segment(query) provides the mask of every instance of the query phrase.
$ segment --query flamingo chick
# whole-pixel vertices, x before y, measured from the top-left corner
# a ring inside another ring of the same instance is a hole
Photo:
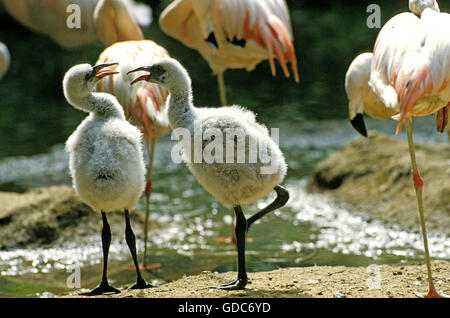
[[[235,235],[238,252],[238,275],[236,280],[228,284],[215,287],[228,290],[243,289],[246,285],[248,280],[245,263],[245,236],[250,226],[257,220],[266,214],[285,205],[289,197],[288,191],[278,184],[284,180],[287,168],[284,157],[278,146],[270,137],[266,127],[256,122],[254,113],[239,106],[229,106],[217,108],[197,108],[193,104],[191,80],[187,72],[179,62],[172,58],[165,58],[160,61],[149,66],[140,67],[129,72],[142,71],[150,72],[136,78],[132,83],[144,80],[161,85],[167,88],[170,94],[166,103],[170,125],[178,139],[183,153],[183,158],[187,163],[189,169],[203,187],[207,191],[222,203],[233,207],[236,217]],[[269,205],[247,220],[240,206],[244,203],[255,201],[267,195],[272,190],[276,190],[277,198]],[[249,158],[251,145],[266,145],[266,153],[271,155],[271,169],[264,170],[269,167],[267,163],[262,160],[261,155],[252,162]],[[216,146],[214,152],[218,152],[222,149],[228,148],[225,161],[221,155],[216,161],[196,160],[198,146],[204,155],[214,145]],[[244,137],[245,145],[239,147],[232,141]],[[233,136],[233,140],[220,139],[221,136],[227,136],[230,131],[237,134]],[[205,141],[198,143],[195,139],[199,132]],[[244,153],[246,159],[242,162],[238,158]],[[194,141],[194,147],[191,147],[191,141]],[[194,138],[187,137],[186,133]],[[236,163],[235,153],[238,159]]]
[[[74,188],[81,199],[96,211],[101,211],[103,223],[102,237],[103,255],[103,276],[101,282],[89,295],[97,295],[107,292],[120,292],[109,284],[107,278],[107,265],[111,236],[110,229],[105,212],[125,209],[126,240],[136,268],[137,276],[137,281],[132,289],[151,287],[141,276],[137,261],[135,236],[130,224],[129,209],[133,208],[138,200],[144,188],[145,183],[144,176],[145,170],[142,149],[142,140],[140,131],[127,121],[122,108],[115,97],[106,93],[93,93],[94,88],[98,81],[117,72],[104,68],[118,63],[106,63],[93,66],[86,64],[75,65],[64,76],[63,85],[65,98],[72,106],[89,114],[66,141],[66,150],[70,156],[69,166]]]

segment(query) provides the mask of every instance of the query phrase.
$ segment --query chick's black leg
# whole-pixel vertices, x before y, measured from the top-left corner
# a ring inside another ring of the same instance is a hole
[[[109,224],[106,217],[106,213],[102,211],[101,214],[102,214],[103,226],[101,238],[102,238],[103,258],[103,274],[102,279],[100,283],[96,288],[89,292],[84,295],[98,295],[109,292],[120,293],[119,290],[109,285],[107,277],[107,269],[108,257],[111,240],[111,233]]]
[[[134,233],[131,227],[129,216],[129,211],[125,209],[125,221],[126,225],[125,232],[126,241],[130,250],[136,270],[137,276],[137,282],[131,287],[129,288],[134,289],[142,289],[146,288],[153,287],[153,286],[147,283],[142,276],[140,272],[139,266],[137,258],[136,247],[136,242]]]
[[[256,221],[265,215],[277,209],[282,207],[286,204],[289,199],[289,193],[285,188],[280,185],[276,185],[274,189],[276,191],[277,195],[276,199],[266,207],[256,213],[248,219],[248,228]]]
[[[229,290],[233,290],[244,289],[248,281],[246,270],[245,259],[245,239],[248,227],[247,225],[247,221],[240,206],[234,207],[236,218],[236,225],[235,229],[237,250],[238,250],[238,276],[236,280],[230,283],[222,285],[216,286],[214,288]]]
[[[265,215],[285,205],[289,199],[289,192],[283,187],[278,185],[273,189],[276,191],[277,195],[276,199],[266,207],[255,214],[247,220],[244,215],[240,206],[234,207],[236,218],[236,226],[235,230],[236,236],[236,241],[238,252],[238,279],[228,284],[221,285],[214,287],[217,288],[228,290],[244,289],[248,281],[245,264],[245,239],[247,231],[253,223]]]

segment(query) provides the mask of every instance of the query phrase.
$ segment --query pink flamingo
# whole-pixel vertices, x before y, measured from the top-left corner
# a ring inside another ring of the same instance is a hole
[[[149,40],[142,41],[129,41],[116,43],[104,50],[99,57],[97,63],[106,63],[114,61],[120,64],[115,68],[120,72],[107,80],[98,82],[96,89],[98,91],[110,93],[116,97],[123,108],[127,119],[132,123],[139,127],[143,133],[149,158],[149,166],[147,172],[147,180],[145,189],[146,205],[146,209],[144,229],[144,254],[143,267],[148,268],[146,261],[147,252],[148,230],[148,222],[150,210],[150,198],[152,191],[152,175],[155,147],[157,139],[170,132],[165,103],[169,93],[167,89],[155,84],[142,81],[135,85],[131,85],[132,78],[126,73],[130,70],[142,65],[152,64],[164,57],[168,57],[168,51],[154,42]]]

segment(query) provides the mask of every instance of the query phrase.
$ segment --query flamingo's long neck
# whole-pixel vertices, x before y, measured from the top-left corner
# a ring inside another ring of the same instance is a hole
[[[125,119],[124,113],[122,108],[114,96],[106,93],[92,93],[88,95],[77,99],[72,99],[71,101],[74,106],[82,110],[92,113],[98,117],[117,117]]]
[[[168,86],[170,94],[166,102],[169,120],[170,125],[173,129],[181,127],[187,127],[193,120],[193,115],[192,111],[194,107],[192,100],[192,91],[190,79],[186,76],[181,76],[177,82],[172,85]]]

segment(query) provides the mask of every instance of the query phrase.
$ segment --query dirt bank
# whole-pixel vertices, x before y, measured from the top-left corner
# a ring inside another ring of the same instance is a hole
[[[101,234],[102,224],[100,213],[95,212],[78,198],[74,190],[70,186],[62,185],[31,190],[24,193],[0,192],[0,249],[41,246],[60,243],[69,240],[76,240],[81,243],[95,235]],[[124,214],[120,211],[107,214],[113,235],[122,235],[124,227]],[[132,225],[137,237],[141,239],[144,220],[143,213],[135,213],[130,213]],[[152,221],[151,226],[152,230],[158,228],[158,224]]]
[[[319,162],[315,168],[310,182],[307,189],[312,192],[320,192],[331,196],[337,201],[362,210],[372,216],[393,223],[397,223],[406,226],[416,226],[418,222],[418,211],[415,193],[413,186],[409,152],[407,142],[401,139],[370,130],[368,138],[360,137],[347,144]],[[419,170],[424,182],[423,195],[427,228],[438,230],[450,236],[450,144],[442,144],[430,145],[416,144],[416,153]]]
[[[130,290],[125,287],[121,288],[121,293],[103,295],[94,297],[110,297],[119,298],[123,297],[180,298],[211,298],[236,297],[243,298],[247,297],[260,298],[273,297],[278,298],[287,297],[291,298],[304,297],[332,298],[379,297],[390,297],[401,298],[416,297],[415,292],[425,293],[427,289],[426,276],[426,269],[424,265],[410,265],[400,264],[396,265],[373,265],[369,267],[318,266],[295,268],[285,268],[267,272],[249,273],[249,283],[245,290],[235,291],[226,291],[209,288],[216,285],[229,282],[236,278],[236,272],[222,273],[203,272],[199,275],[184,277],[178,280],[153,288],[142,290]],[[450,262],[442,261],[436,261],[432,263],[435,279],[436,289],[450,295]],[[67,297],[88,297],[75,294]]]

